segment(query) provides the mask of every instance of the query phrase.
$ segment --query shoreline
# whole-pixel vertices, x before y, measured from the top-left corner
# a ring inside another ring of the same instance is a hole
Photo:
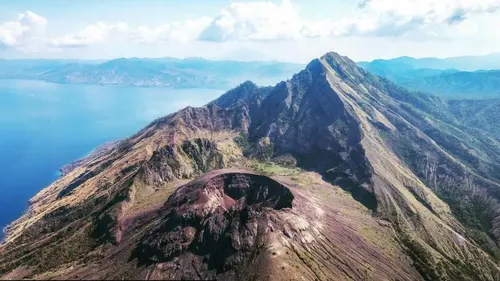
[[[95,148],[85,156],[62,166],[57,170],[58,175],[59,173],[58,179],[70,173],[75,169],[79,167],[85,162],[90,160],[95,159],[115,148],[121,140],[114,140],[103,143]]]
[[[81,82],[69,82],[43,79],[29,78],[3,77],[0,77],[0,80],[4,80],[21,81],[28,81],[44,83],[50,84],[65,85],[84,85],[88,86],[111,87],[122,87],[145,88],[165,89],[170,90],[183,90],[204,89],[213,90],[224,91],[229,88],[235,87],[237,85],[223,85],[219,87],[201,86],[175,86],[163,84],[153,84],[149,85],[145,84],[123,83],[103,83]]]
[[[91,160],[96,159],[106,153],[113,149],[119,144],[121,140],[111,140],[113,141],[108,141],[98,146],[91,151],[85,156],[77,159],[69,163],[62,166],[56,171],[54,172],[55,178],[53,182],[48,185],[50,186],[54,182],[70,173],[75,169],[79,167],[86,162]],[[18,218],[14,220],[2,227],[0,234],[0,245],[4,244],[9,228],[15,221],[21,217],[28,211],[30,207],[29,200],[27,201],[27,207],[21,214]],[[47,186],[38,191],[40,192],[42,190],[47,187]]]

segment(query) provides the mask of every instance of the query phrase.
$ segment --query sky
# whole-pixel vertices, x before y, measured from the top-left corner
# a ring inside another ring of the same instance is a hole
[[[274,1],[216,0],[73,0],[69,1],[53,0],[0,1],[0,58],[111,59],[121,57],[201,57],[209,59],[249,60],[272,60],[304,63],[329,51],[335,51],[359,61],[403,56],[424,57],[447,57],[469,55],[481,55],[500,52],[500,37],[497,29],[500,25],[500,0],[278,0]]]

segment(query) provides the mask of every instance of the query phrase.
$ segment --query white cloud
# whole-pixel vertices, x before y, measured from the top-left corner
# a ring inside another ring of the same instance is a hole
[[[164,42],[186,42],[195,40],[202,31],[212,20],[210,17],[203,17],[195,20],[189,20],[182,22],[176,22],[159,26],[160,27],[152,28],[145,26],[140,27],[131,32],[131,37],[135,42],[147,44],[154,44]]]
[[[27,11],[23,14],[19,14],[18,20],[4,23],[0,25],[0,46],[23,48],[29,48],[36,44],[37,44],[44,40],[47,21],[45,18],[30,11]]]
[[[391,36],[397,37],[413,31],[417,31],[419,35],[428,34],[426,35],[440,36],[435,32],[448,28],[453,25],[459,24],[477,16],[494,13],[500,10],[500,1],[496,0],[442,0],[438,1],[432,0],[362,0],[358,6],[358,16],[343,19],[339,22],[337,34],[350,35]]]
[[[242,41],[261,41],[278,40],[297,39],[303,37],[302,30],[304,26],[304,22],[299,16],[296,7],[288,0],[284,0],[281,4],[277,4],[270,2],[261,2],[233,3],[228,7],[222,10],[204,30],[199,37],[200,40],[213,41],[227,41],[231,40]]]
[[[268,1],[263,0],[248,2],[234,2],[216,13],[193,19],[169,22],[156,26],[129,26],[123,22],[113,24],[98,22],[87,26],[81,30],[73,30],[67,34],[62,33],[46,38],[47,20],[41,16],[29,11],[19,15],[19,19],[0,24],[0,47],[11,48],[13,52],[21,51],[46,52],[76,56],[84,53],[80,50],[72,48],[104,44],[106,48],[88,48],[86,53],[97,57],[104,53],[114,56],[121,50],[123,56],[143,55],[148,56],[163,55],[191,56],[196,55],[216,57],[220,54],[238,53],[237,57],[248,57],[248,52],[241,51],[247,47],[257,54],[256,59],[266,56],[282,59],[301,54],[308,58],[320,51],[334,49],[349,54],[349,50],[356,49],[356,54],[375,54],[373,46],[377,46],[379,55],[386,56],[385,51],[392,53],[415,51],[412,55],[440,53],[427,46],[446,46],[447,52],[474,53],[497,51],[500,47],[500,38],[496,29],[500,26],[500,0],[361,0],[356,6],[356,1],[352,0],[352,10],[340,5],[335,17],[314,18],[311,9],[301,10],[297,0]],[[313,9],[326,9],[321,4]],[[301,7],[310,4],[305,2],[300,2]],[[334,9],[338,7],[333,4],[327,9]],[[119,51],[115,46],[124,46]],[[410,50],[412,45],[417,50]]]
[[[70,48],[75,47],[84,47],[92,45],[99,44],[106,42],[113,33],[118,32],[124,32],[128,31],[128,25],[124,23],[111,24],[107,24],[103,22],[98,22],[94,24],[89,25],[82,30],[76,33],[72,33],[64,35],[60,37],[53,38],[49,40],[49,45],[53,47],[57,47],[62,48],[66,47]]]
[[[207,17],[181,22],[176,22],[167,24],[154,28],[144,26],[137,29],[132,32],[131,36],[136,42],[150,44],[175,41],[180,42],[186,42],[195,40],[220,42],[227,41],[261,41],[292,40],[304,37],[315,37],[321,34],[318,30],[305,27],[305,21],[300,18],[296,6],[292,4],[289,0],[285,0],[278,4],[260,1],[256,2],[234,3],[221,10],[215,18]]]
[[[494,13],[500,10],[500,0],[494,0],[383,0],[362,0],[358,5],[354,16],[332,19],[321,19],[307,20],[299,16],[297,7],[288,0],[283,0],[280,5],[270,2],[256,2],[234,3],[221,11],[199,36],[200,40],[221,42],[226,41],[264,41],[281,40],[335,36],[362,36],[385,37],[399,37],[413,31],[416,38],[424,36],[441,36],[436,31],[447,29],[473,18]]]

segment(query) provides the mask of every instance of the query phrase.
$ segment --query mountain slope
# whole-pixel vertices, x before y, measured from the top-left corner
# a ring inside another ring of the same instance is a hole
[[[33,198],[28,212],[9,227],[5,243],[0,248],[0,273],[6,278],[140,278],[290,280],[301,276],[307,280],[500,280],[499,257],[498,201],[500,144],[485,134],[473,134],[450,110],[447,102],[439,98],[410,92],[363,70],[350,60],[335,53],[329,53],[313,61],[304,70],[274,87],[261,88],[248,81],[204,107],[186,109],[157,120],[130,138],[121,142],[107,152],[81,161],[77,167]]]
[[[402,84],[413,89],[427,92],[447,97],[476,98],[500,97],[500,70],[492,70],[490,71],[460,72],[443,73],[439,75],[431,76],[427,76],[420,79],[414,79]]]
[[[449,100],[449,109],[456,118],[460,120],[460,122],[471,128],[475,128],[481,130],[487,134],[489,134],[498,140],[500,139],[500,119],[498,115],[500,111],[500,99],[481,99],[477,100],[469,99],[463,100]]]

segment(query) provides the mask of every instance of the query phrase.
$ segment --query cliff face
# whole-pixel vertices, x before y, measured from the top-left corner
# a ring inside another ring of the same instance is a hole
[[[0,247],[0,272],[4,277],[73,278],[222,279],[288,280],[300,277],[313,280],[500,280],[498,215],[500,145],[487,134],[476,134],[449,110],[448,103],[434,97],[408,91],[360,69],[349,59],[334,53],[329,53],[312,62],[293,78],[274,87],[260,88],[248,81],[204,107],[185,109],[158,120],[108,151],[80,162],[78,166],[32,199],[29,211],[9,227],[5,244]]]

